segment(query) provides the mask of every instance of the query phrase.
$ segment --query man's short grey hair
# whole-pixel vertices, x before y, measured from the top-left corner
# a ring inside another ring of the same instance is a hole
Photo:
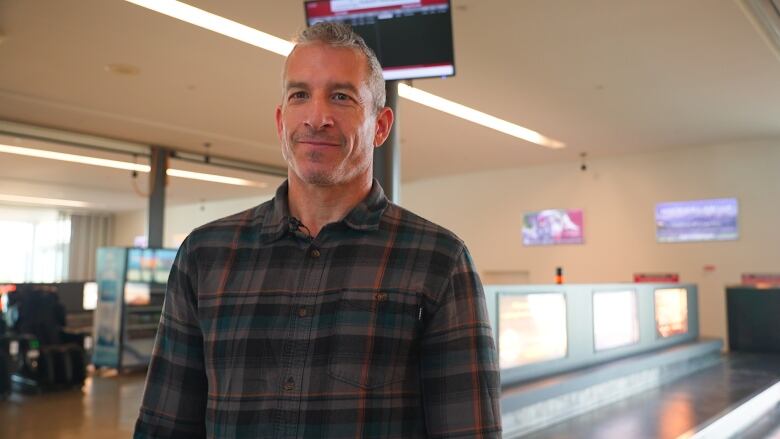
[[[293,41],[297,44],[302,44],[319,42],[334,47],[340,47],[351,48],[360,51],[367,58],[368,78],[368,85],[373,97],[373,111],[378,111],[385,106],[386,98],[385,84],[380,63],[371,48],[369,48],[361,36],[354,32],[349,25],[335,22],[321,22],[300,31]]]

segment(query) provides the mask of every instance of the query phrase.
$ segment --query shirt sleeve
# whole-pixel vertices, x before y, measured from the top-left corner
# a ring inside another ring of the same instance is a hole
[[[427,318],[421,345],[421,369],[423,400],[427,430],[430,438],[501,438],[500,389],[499,367],[483,290],[468,250],[464,246],[440,296],[436,309]]]
[[[170,273],[163,308],[147,377],[143,400],[133,439],[174,438],[196,439],[205,437],[205,411],[208,385],[204,367],[203,338],[197,317],[197,293],[193,279],[197,279],[196,267],[191,258],[187,239],[180,247]]]

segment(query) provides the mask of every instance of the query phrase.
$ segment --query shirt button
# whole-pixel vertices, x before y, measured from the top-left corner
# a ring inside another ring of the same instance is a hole
[[[284,391],[291,391],[295,389],[295,382],[293,378],[294,377],[288,377],[283,386]]]
[[[318,258],[321,254],[319,250],[315,248],[316,249],[311,250],[310,255],[310,256],[314,258]]]
[[[306,307],[300,307],[298,310],[298,316],[302,318],[307,316],[308,315],[308,311]]]

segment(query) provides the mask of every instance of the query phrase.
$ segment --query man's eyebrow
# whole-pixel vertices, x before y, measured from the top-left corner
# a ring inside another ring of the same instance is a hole
[[[352,84],[348,82],[331,82],[326,85],[331,90],[346,90],[351,92],[355,94],[359,94],[358,89]],[[308,83],[299,81],[293,81],[285,83],[285,90],[296,89],[301,89],[308,90],[309,88]]]
[[[355,94],[359,94],[357,88],[352,84],[348,82],[334,82],[328,84],[330,88],[330,89],[337,90],[346,90],[351,92]]]
[[[304,82],[288,82],[284,85],[286,90],[293,89],[308,89],[308,84]]]

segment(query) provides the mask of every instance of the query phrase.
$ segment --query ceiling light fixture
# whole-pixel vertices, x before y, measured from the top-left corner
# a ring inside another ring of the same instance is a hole
[[[398,95],[418,103],[481,125],[518,138],[550,148],[556,149],[566,147],[563,143],[549,138],[537,132],[474,109],[413,87],[403,83],[398,83]]]
[[[241,186],[251,186],[264,188],[268,186],[267,183],[248,180],[244,179],[213,174],[201,173],[170,168],[166,171],[168,176],[191,179]]]
[[[244,42],[249,44],[287,57],[295,45],[291,42],[277,37],[176,0],[124,0],[134,4]],[[565,147],[564,143],[544,136],[534,131],[424,91],[404,84],[398,83],[399,96],[452,115],[530,142],[553,149],[557,149]]]
[[[293,48],[293,43],[242,24],[208,12],[179,1],[171,0],[126,0],[126,1],[212,31],[283,56],[287,56]]]
[[[147,165],[133,163],[66,153],[0,144],[0,153],[6,153],[31,157],[50,159],[75,163],[141,172],[145,173],[149,173],[151,168]],[[195,172],[169,168],[167,171],[167,175],[174,177],[205,181],[226,184],[241,186],[250,186],[264,188],[269,185],[264,182],[259,182],[238,178],[206,173]]]
[[[48,198],[24,196],[9,194],[0,194],[0,202],[22,203],[26,204],[43,205],[84,208],[93,207],[91,203],[80,201]]]
[[[63,161],[119,169],[150,173],[150,166],[114,160],[51,151],[22,147],[0,144],[0,152],[19,155]]]

